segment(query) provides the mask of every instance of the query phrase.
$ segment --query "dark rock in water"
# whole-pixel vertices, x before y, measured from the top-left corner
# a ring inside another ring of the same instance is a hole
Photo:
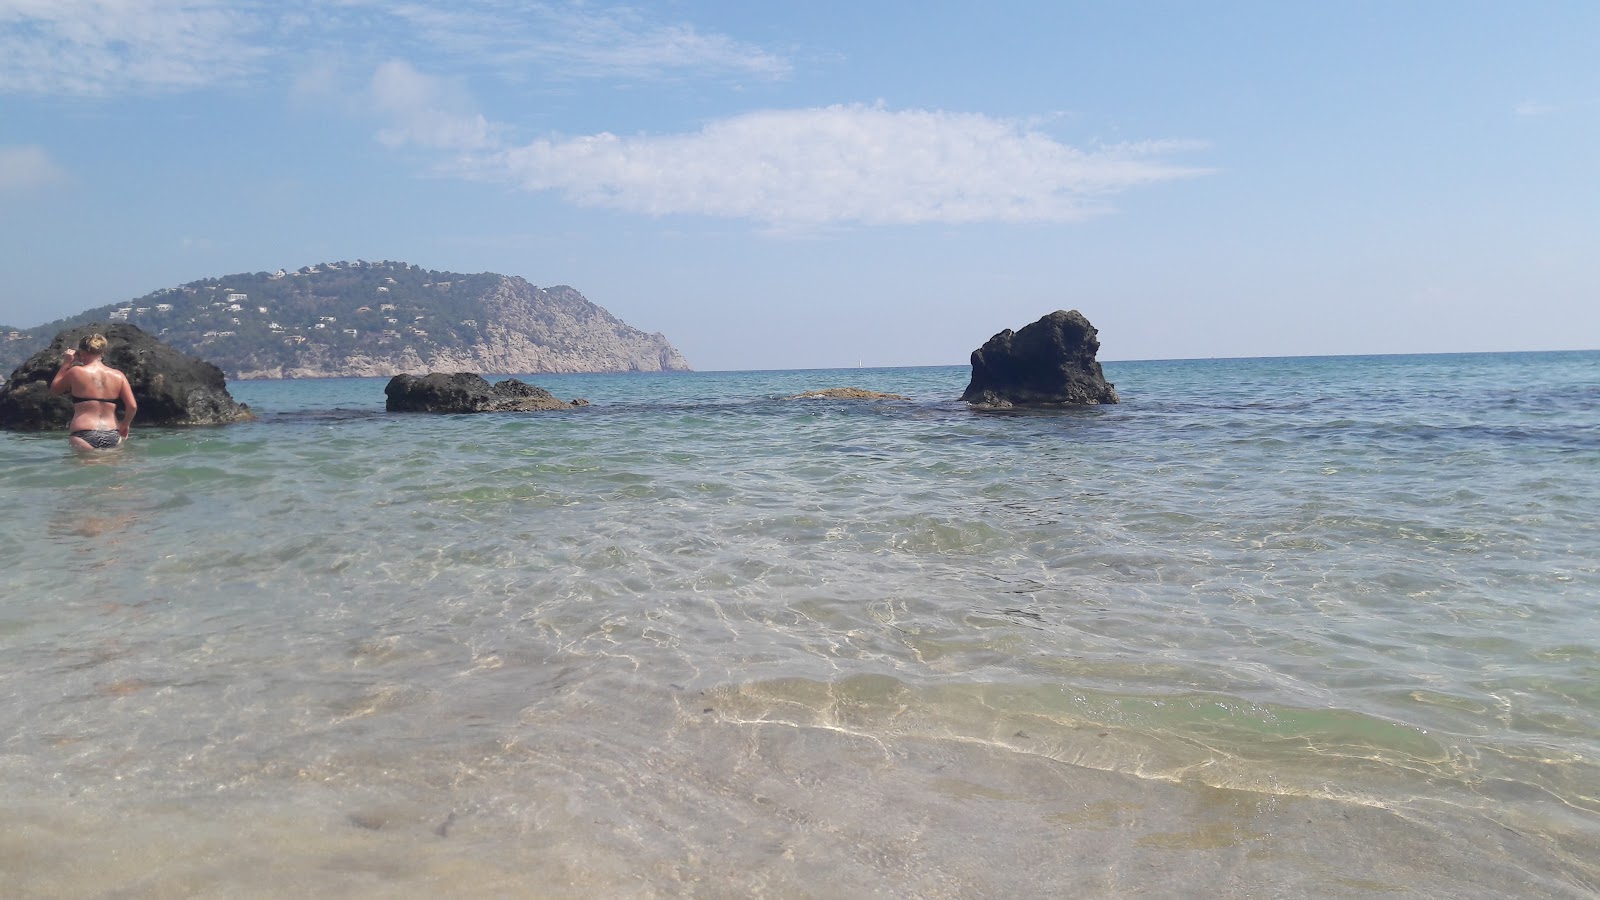
[[[135,426],[216,425],[253,420],[255,416],[246,405],[237,403],[228,392],[223,371],[209,362],[183,354],[133,325],[122,323],[94,323],[59,332],[47,348],[31,356],[13,372],[0,395],[0,428],[31,431],[66,430],[72,415],[73,407],[67,396],[49,393],[49,386],[68,348],[76,348],[83,337],[95,333],[104,334],[110,343],[103,362],[127,375],[138,406]]]
[[[515,379],[507,379],[492,385],[476,373],[431,373],[420,377],[402,374],[392,377],[385,389],[386,409],[392,412],[464,413],[568,409],[589,404],[587,400],[577,399],[567,402],[561,401],[548,391]]]
[[[1099,347],[1097,331],[1079,311],[1056,311],[1014,333],[1010,328],[995,335],[981,348],[971,354],[972,378],[961,399],[977,406],[991,408],[1119,403],[1113,384],[1106,381],[1096,357]]]
[[[808,391],[783,398],[788,400],[803,399],[867,400],[906,400],[910,398],[896,394],[879,392],[855,387],[838,387],[832,388]]]

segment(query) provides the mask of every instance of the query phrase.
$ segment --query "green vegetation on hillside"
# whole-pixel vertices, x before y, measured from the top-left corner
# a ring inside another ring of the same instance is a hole
[[[401,262],[342,261],[305,267],[295,271],[262,272],[207,279],[159,290],[129,302],[104,306],[31,329],[0,329],[0,366],[7,372],[65,328],[96,322],[127,321],[182,351],[214,362],[229,373],[316,370],[350,358],[390,359],[410,349],[422,360],[457,351],[466,353],[485,342],[485,327],[496,314],[487,300],[507,279],[492,273],[469,275],[429,270]],[[581,303],[583,320],[593,316],[626,329],[623,324],[569,290],[570,296],[539,292],[539,299],[552,307]],[[573,342],[571,334],[531,335],[565,345]]]

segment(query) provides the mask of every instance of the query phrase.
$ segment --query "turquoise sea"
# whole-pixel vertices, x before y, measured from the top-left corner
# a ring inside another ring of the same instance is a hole
[[[526,378],[591,406],[555,414],[386,415],[382,379],[233,383],[260,421],[212,430],[141,429],[123,450],[78,458],[60,435],[0,434],[0,883],[5,897],[551,897],[1596,896],[1600,875],[1600,352],[1105,363],[1124,404],[1057,413],[983,414],[956,402],[970,371],[964,367]],[[786,395],[841,385],[905,394],[905,402],[785,400]]]

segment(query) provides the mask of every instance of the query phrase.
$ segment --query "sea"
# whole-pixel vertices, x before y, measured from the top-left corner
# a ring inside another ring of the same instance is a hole
[[[8,897],[1595,897],[1600,879],[1600,352],[1106,362],[1122,404],[1051,411],[983,413],[958,401],[971,370],[962,367],[524,377],[587,406],[566,411],[467,415],[386,414],[382,378],[232,382],[259,420],[221,428],[142,428],[121,450],[78,456],[60,434],[0,433],[0,895]],[[904,400],[791,399],[830,386],[896,393]]]

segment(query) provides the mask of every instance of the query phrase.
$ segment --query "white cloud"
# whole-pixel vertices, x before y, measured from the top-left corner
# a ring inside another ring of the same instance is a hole
[[[337,101],[343,98],[342,83],[343,70],[338,60],[323,56],[314,56],[301,62],[292,77],[289,90],[290,98],[301,105]]]
[[[507,3],[502,0],[482,0],[471,4],[432,5],[414,2],[373,2],[374,6],[410,24],[416,32],[428,35],[429,46],[442,47],[457,56],[516,76],[535,68],[545,77],[665,76],[674,73],[709,75],[722,73],[779,79],[790,74],[792,66],[785,58],[724,34],[704,34],[691,24],[661,22],[632,7],[600,7],[585,3]]]
[[[793,67],[785,58],[722,34],[703,34],[690,25],[658,23],[643,18],[635,9],[592,10],[586,7],[573,7],[550,16],[563,40],[542,42],[537,51],[541,56],[590,74],[625,74],[638,75],[676,71],[719,71],[768,78],[788,77]]]
[[[893,111],[879,106],[843,105],[812,109],[755,112],[711,123],[697,132],[677,135],[621,137],[610,133],[541,141],[476,157],[468,171],[475,177],[506,180],[531,191],[557,191],[575,203],[653,215],[690,214],[753,220],[778,228],[805,228],[841,224],[889,225],[925,223],[1054,222],[1077,220],[1103,210],[1106,198],[1128,188],[1203,174],[1204,170],[1164,162],[1163,156],[1200,146],[1190,142],[1152,142],[1079,150],[1017,122],[980,115],[921,110]]]
[[[0,4],[0,92],[94,96],[154,90],[182,90],[204,86],[251,71],[264,51],[245,40],[254,25],[249,16],[223,0],[7,0]]]
[[[571,58],[594,69],[644,73],[675,69],[688,70],[714,69],[773,78],[790,75],[791,66],[785,59],[722,35],[705,35],[690,26],[656,26],[636,33],[621,33],[608,40],[570,48]]]
[[[47,186],[64,181],[67,177],[65,171],[53,161],[43,148],[32,145],[0,146],[0,193],[28,190]]]
[[[1535,117],[1548,115],[1558,111],[1558,108],[1552,105],[1529,100],[1525,100],[1517,105],[1514,110],[1514,114],[1519,117]]]
[[[390,147],[409,145],[442,150],[479,150],[495,146],[495,128],[481,115],[471,109],[471,102],[465,91],[448,81],[423,74],[403,60],[391,60],[378,67],[371,81],[370,90],[376,108],[394,124],[378,133],[379,140]]]
[[[781,57],[726,35],[701,32],[692,25],[658,20],[629,7],[597,7],[584,2],[534,3],[507,0],[59,0],[0,0],[0,93],[87,96],[194,90],[245,78],[276,76],[284,67],[268,65],[307,56],[343,59],[362,71],[386,56],[426,57],[437,70],[488,71],[507,79],[728,74],[769,78],[787,76],[791,66]]]

